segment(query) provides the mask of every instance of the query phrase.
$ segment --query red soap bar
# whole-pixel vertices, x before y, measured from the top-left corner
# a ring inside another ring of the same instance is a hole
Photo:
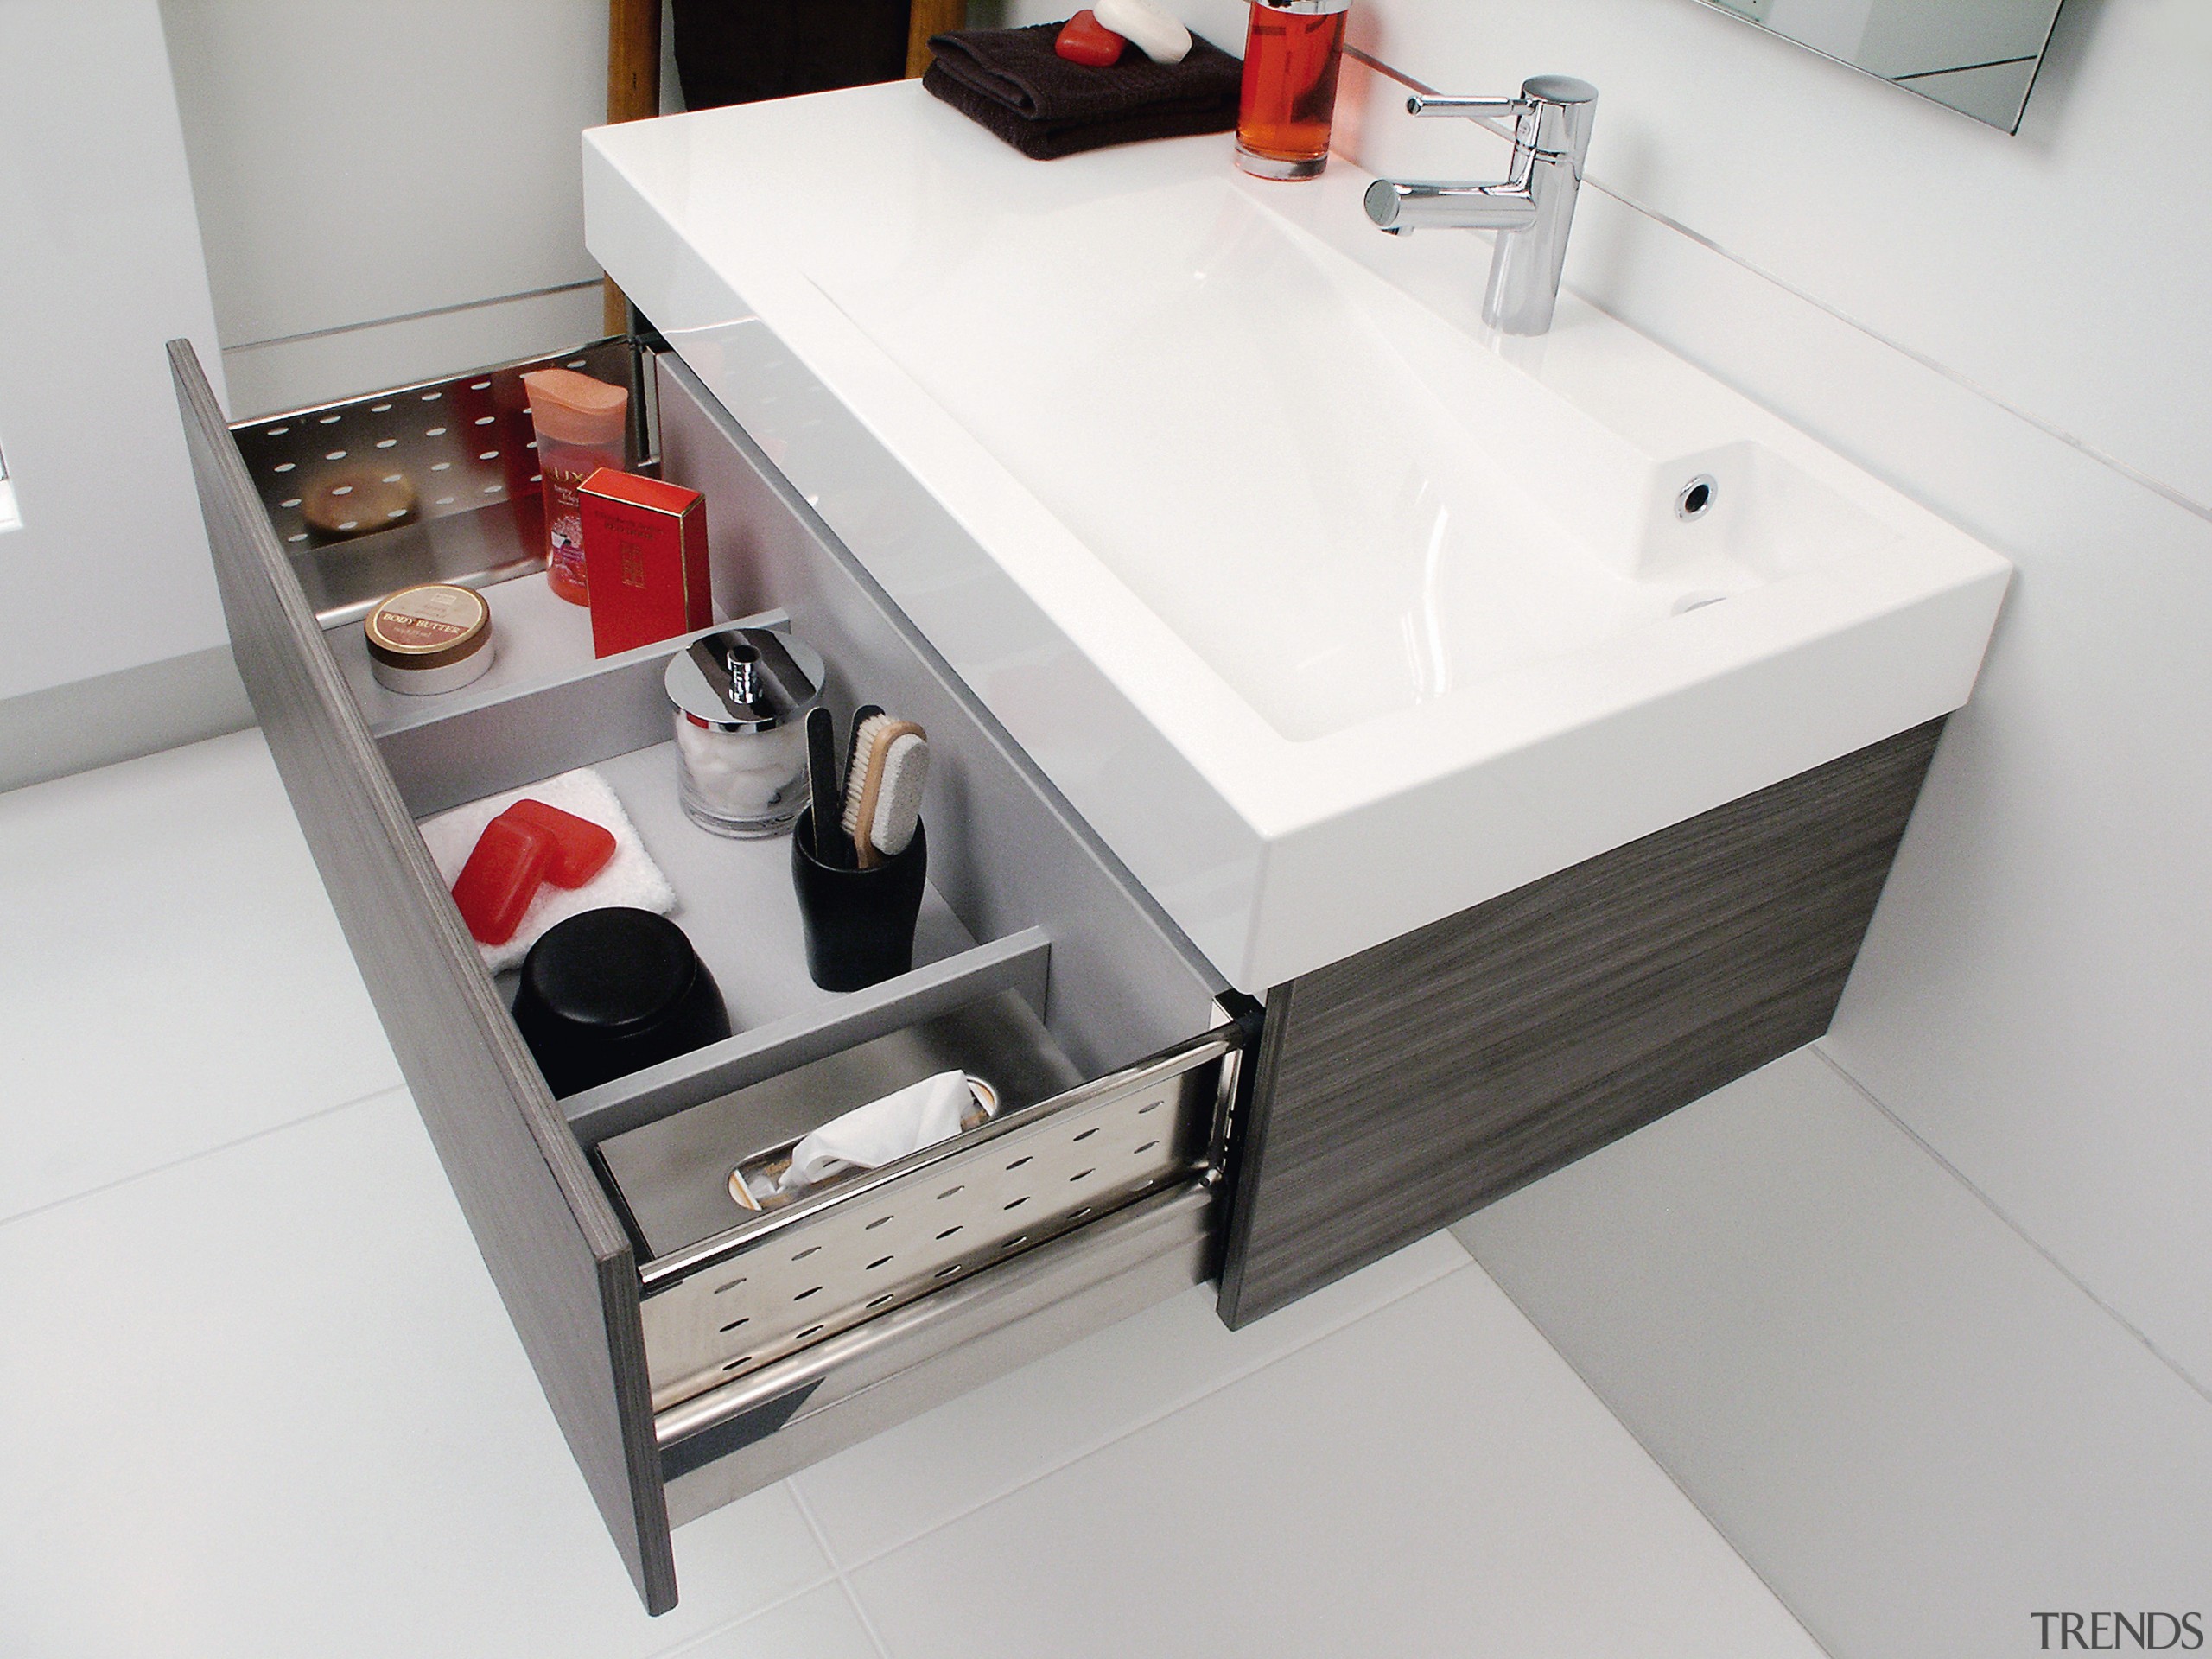
[[[600,824],[535,799],[526,798],[513,803],[499,817],[518,818],[545,831],[555,841],[555,860],[545,878],[562,888],[578,888],[594,878],[611,860],[617,848],[614,836]]]
[[[1055,39],[1055,53],[1064,59],[1090,67],[1109,67],[1117,62],[1126,45],[1125,38],[1099,23],[1091,10],[1077,10],[1063,27]]]
[[[555,837],[535,823],[504,813],[486,826],[454,887],[453,896],[471,935],[482,944],[500,944],[512,938],[541,884],[556,860]]]

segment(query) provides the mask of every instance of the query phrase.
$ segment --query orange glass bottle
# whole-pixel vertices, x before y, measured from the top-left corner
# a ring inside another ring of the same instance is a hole
[[[1325,168],[1349,0],[1253,0],[1242,76],[1236,150],[1237,165],[1256,176],[1278,180],[1310,179]]]

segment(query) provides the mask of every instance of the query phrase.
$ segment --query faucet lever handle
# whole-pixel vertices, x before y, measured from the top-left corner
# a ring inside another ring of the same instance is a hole
[[[1523,137],[1518,128],[1529,108],[1524,100],[1510,98],[1459,97],[1430,93],[1414,93],[1408,97],[1405,108],[1409,115],[1419,118],[1454,117],[1466,118],[1519,148]]]
[[[1547,74],[1527,79],[1517,98],[1457,97],[1429,93],[1409,94],[1405,108],[1414,117],[1455,116],[1472,120],[1517,145],[1543,154],[1569,156],[1579,168],[1587,144],[1598,92],[1588,83],[1572,77]]]
[[[1454,116],[1475,119],[1509,118],[1518,113],[1522,103],[1516,98],[1458,97],[1429,93],[1414,93],[1408,97],[1406,106],[1408,114],[1417,117]]]

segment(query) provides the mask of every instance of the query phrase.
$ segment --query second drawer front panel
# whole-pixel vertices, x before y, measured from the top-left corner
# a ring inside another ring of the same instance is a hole
[[[980,1132],[864,1179],[818,1205],[771,1216],[698,1261],[671,1260],[648,1268],[643,1318],[654,1409],[671,1407],[1205,1171],[1231,1039],[1210,1034],[1138,1067],[1101,1079]],[[671,1270],[682,1273],[671,1282],[652,1283]]]

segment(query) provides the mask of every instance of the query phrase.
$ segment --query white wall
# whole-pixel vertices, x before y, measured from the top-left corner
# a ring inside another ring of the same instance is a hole
[[[1568,281],[1592,299],[1718,373],[2015,558],[2020,572],[1974,704],[1955,719],[1827,1048],[1873,1094],[2202,1386],[2212,1379],[2212,309],[2200,302],[2212,254],[2212,9],[2196,0],[2072,0],[2017,138],[1867,79],[1685,0],[1365,0],[1354,37],[1383,60],[1445,91],[1501,91],[1547,69],[1592,79],[1602,98]],[[1496,168],[1503,147],[1466,124],[1405,119],[1400,86],[1354,74],[1338,118],[1360,158],[1379,168],[1474,177]],[[1202,0],[1188,14],[1235,43],[1236,9]],[[2115,165],[2112,133],[2126,130],[2133,165]],[[1469,237],[1470,282],[1487,256]]]
[[[2198,298],[2212,256],[2212,14],[2195,0],[2118,0],[2069,5],[2017,139],[1867,81],[1680,0],[1376,0],[1365,10],[1368,42],[1416,76],[1452,89],[1510,86],[1535,68],[1581,73],[1603,90],[1587,204],[1569,279],[1600,303],[1722,375],[2016,558],[2020,573],[1974,704],[1954,721],[1826,1052],[2024,1232],[2198,1385],[2212,1384],[2212,871],[2204,830],[2212,813],[2212,316]],[[1755,1558],[1831,1527],[1827,1554],[1847,1554],[1854,1522],[1811,1506],[1738,1539]],[[1677,1471],[1694,1491],[1726,1487],[1728,1449],[1708,1436]],[[1982,1405],[1976,1389],[1932,1372],[1919,1382],[1964,1429]],[[1370,154],[1442,143],[1371,121]],[[2080,1501],[2055,1463],[2044,1502]],[[2130,164],[2115,165],[2112,133],[2126,130]]]
[[[1725,257],[1600,195],[1571,274],[1599,302],[1703,361],[2016,557],[2021,574],[1975,702],[1955,723],[1828,1047],[1872,1091],[2201,1383],[2212,1382],[2212,1179],[2211,862],[2202,855],[2212,794],[2202,730],[2212,702],[2212,313],[2194,300],[2212,253],[2212,11],[2189,0],[2121,0],[2069,9],[2018,139],[1977,126],[1672,0],[1460,3],[1448,29],[1384,3],[1367,13],[1386,54],[1445,85],[1510,81],[1524,66],[1573,66],[1605,90],[1592,172],[1625,199],[1709,238]],[[2149,167],[2113,168],[2108,135],[2123,122]]]
[[[213,363],[216,335],[155,0],[0,0],[0,437],[21,522],[0,539],[0,788],[49,770],[67,728],[48,728],[13,700],[174,659],[199,657],[218,680],[226,639],[162,344],[185,335]],[[196,693],[168,677],[159,701],[205,694],[221,723],[222,689]]]
[[[1581,73],[1603,92],[1570,283],[2014,557],[2019,573],[1974,702],[1955,719],[1824,1052],[2202,1393],[2212,1373],[2212,10],[2199,0],[2069,0],[2017,138],[1870,81],[1683,0],[1368,0],[1360,32],[1378,55],[1448,91],[1508,88],[1533,70]],[[2038,1573],[2050,1593],[2097,1601],[2140,1587],[2089,1553],[2069,1554],[2047,1514],[2153,1519],[2202,1549],[2202,1519],[2157,1485],[2121,1492],[2110,1471],[2157,1464],[2164,1444],[2122,1392],[2092,1384],[2063,1320],[1999,1338],[1995,1303],[1956,1301],[1949,1347],[1861,1326],[1866,1342],[1893,1341],[1895,1366],[1859,1397],[1765,1388],[1757,1357],[1772,1337],[1749,1297],[1727,1301],[1700,1356],[1617,1340],[1608,1390],[1762,1570],[1851,1657],[1913,1650],[1876,1614],[1911,1600],[1865,1570],[1900,1533],[1928,1541],[1914,1592],[1984,1614],[1982,1631],[1920,1650],[2011,1653],[2025,1643],[1999,1604]],[[1571,1198],[1533,1200],[1487,1227],[1484,1257],[1579,1363],[1595,1363],[1630,1304],[1606,1236],[1573,1225]],[[1457,145],[1446,171],[1496,162],[1492,141],[1378,113],[1364,123],[1363,154],[1392,162]],[[2006,1484],[1998,1461],[1961,1456],[1953,1485],[1888,1478],[1907,1462],[1940,1468],[1954,1447],[2002,1446],[2030,1474]],[[1931,1256],[1926,1282],[1969,1298],[1992,1274]],[[2126,1459],[2101,1463],[2107,1428],[2126,1418]],[[1994,1432],[2031,1395],[2038,1430]],[[1824,1268],[1773,1268],[1818,1298]],[[1808,1448],[1796,1473],[1769,1454],[1784,1441]],[[2056,1393],[2024,1365],[2075,1380]]]
[[[160,345],[173,334],[192,338],[234,415],[264,412],[556,347],[601,332],[599,275],[582,247],[578,131],[603,119],[607,15],[603,0],[0,0],[0,441],[22,528],[0,529],[0,789],[250,722],[228,651]]]
[[[1537,71],[1581,74],[1603,94],[1567,279],[1588,297],[1753,396],[2017,560],[2019,572],[1973,704],[1953,720],[1825,1053],[2202,1394],[2212,1382],[2212,8],[2200,0],[2069,0],[2018,137],[1988,129],[1684,0],[1359,0],[1354,40],[1442,91],[1503,92]],[[1481,1225],[1478,1252],[1578,1363],[1603,1358],[1604,1332],[1635,1317],[1614,1242],[1541,1199],[1548,1182]],[[1689,1414],[1738,1380],[1718,1360],[1700,1370],[1658,1338],[1616,1345],[1606,1397],[1643,1399],[1673,1433],[1669,1466],[1700,1500],[1720,1503],[1777,1436],[1825,1440],[1818,1410],[1741,1414],[1745,1440],[1704,1432]],[[1755,1561],[1822,1555],[1833,1571],[1935,1488],[1882,1491],[1878,1470],[1849,1468],[1848,1437],[1826,1437],[1830,1498],[1736,1510],[1731,1533]],[[1338,130],[1370,166],[1432,176],[1494,176],[1503,147],[1464,124],[1405,120],[1402,86],[1348,74]],[[1973,1433],[2003,1368],[1978,1363],[1904,1376],[1853,1407],[1907,1433]],[[2095,1512],[2113,1494],[2072,1484],[2083,1440],[2055,1450],[2031,1501]],[[1715,1311],[1707,1358],[1766,1342],[1749,1301]],[[1185,14],[1232,48],[1242,32],[1234,5],[1186,0]],[[2121,1402],[2091,1391],[2069,1396],[2084,1435]],[[1990,1629],[1991,1650],[2019,1651],[2024,1625]],[[1981,1309],[1958,1308],[1961,1341],[1977,1341]],[[1481,281],[1487,248],[1468,237],[1469,283]],[[1975,1274],[1931,1260],[1931,1279],[1963,1285]],[[2097,1592],[2076,1574],[2053,1593]]]
[[[162,0],[235,415],[295,407],[572,344],[601,332],[598,271],[582,245],[578,132],[604,120],[607,18],[605,0]]]

